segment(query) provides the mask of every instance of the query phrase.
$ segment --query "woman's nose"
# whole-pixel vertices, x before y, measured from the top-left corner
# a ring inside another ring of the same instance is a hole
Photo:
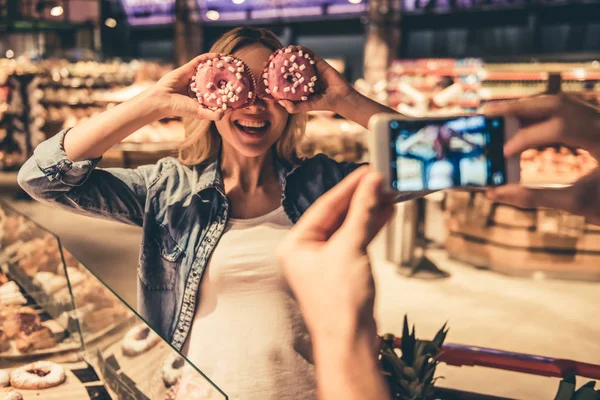
[[[260,97],[257,96],[253,104],[247,107],[245,107],[245,109],[253,111],[265,111],[267,107],[266,101]]]

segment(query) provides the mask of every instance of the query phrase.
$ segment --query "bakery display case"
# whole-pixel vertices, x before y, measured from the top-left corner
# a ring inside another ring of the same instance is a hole
[[[0,170],[17,170],[30,155],[34,148],[44,140],[65,128],[71,127],[93,116],[132,98],[149,87],[167,72],[172,69],[171,65],[143,61],[71,62],[61,59],[49,59],[35,64],[25,60],[0,59]],[[153,162],[172,153],[184,138],[183,124],[180,118],[167,118],[142,127],[106,153],[101,165],[133,167]]]
[[[157,334],[125,303],[64,248],[60,244],[59,238],[4,203],[0,203],[0,393],[26,399],[211,399],[227,399],[226,394],[222,391]]]

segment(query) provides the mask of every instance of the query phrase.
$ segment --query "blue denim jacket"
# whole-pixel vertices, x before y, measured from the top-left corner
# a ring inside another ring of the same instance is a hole
[[[200,282],[210,257],[224,230],[229,213],[229,203],[225,193],[219,163],[190,167],[185,166],[172,157],[162,159],[156,164],[133,169],[113,168],[95,168],[101,159],[71,162],[64,151],[63,142],[66,130],[38,145],[33,156],[21,169],[18,176],[19,185],[35,199],[57,205],[85,215],[107,218],[144,227],[138,269],[138,310],[150,325],[176,348],[181,349],[188,335],[193,319]],[[323,155],[318,155],[297,165],[289,165],[280,160],[275,163],[282,189],[282,204],[290,220],[295,223],[314,201],[356,168],[359,164],[339,163]]]

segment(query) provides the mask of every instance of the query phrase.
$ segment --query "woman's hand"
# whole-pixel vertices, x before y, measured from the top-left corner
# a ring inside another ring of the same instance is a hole
[[[147,94],[155,100],[161,115],[165,117],[176,116],[193,118],[198,119],[219,120],[223,117],[224,111],[220,110],[216,111],[209,110],[202,107],[195,98],[191,98],[188,91],[191,77],[195,74],[197,66],[202,62],[221,55],[216,53],[207,53],[201,55],[184,65],[168,73],[149,89]]]
[[[342,100],[356,90],[329,64],[325,60],[318,56],[308,49],[301,47],[303,51],[308,52],[314,59],[318,77],[316,93],[306,101],[295,103],[288,100],[280,100],[279,103],[282,106],[291,114],[316,110],[337,112],[338,107]]]

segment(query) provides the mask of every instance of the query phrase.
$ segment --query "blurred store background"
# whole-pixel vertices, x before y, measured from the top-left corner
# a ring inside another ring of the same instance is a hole
[[[72,215],[27,200],[16,184],[16,172],[40,142],[62,130],[134,96],[160,78],[165,72],[203,52],[224,32],[241,24],[271,27],[284,43],[308,46],[338,69],[360,92],[409,116],[453,115],[477,110],[486,102],[519,98],[547,92],[570,91],[597,105],[600,100],[600,1],[594,0],[0,0],[0,199],[58,235],[62,245],[129,303],[135,305],[135,285],[140,229]],[[400,333],[404,313],[421,328],[420,334],[431,337],[446,320],[450,321],[449,341],[596,363],[600,362],[600,325],[596,305],[600,303],[600,228],[572,215],[541,210],[523,210],[491,203],[482,194],[436,193],[423,200],[400,205],[396,217],[374,248],[379,289],[378,312],[382,330]],[[518,398],[535,399],[551,398],[558,386],[558,379],[483,368],[444,369],[448,387]],[[313,112],[301,148],[308,157],[322,152],[340,161],[367,161],[366,130],[332,113]],[[185,134],[180,119],[163,119],[139,130],[107,153],[100,166],[132,167],[150,163],[173,153]],[[528,151],[522,158],[522,180],[570,183],[597,166],[597,161],[578,149],[551,148]],[[8,230],[7,220],[0,215],[0,226]]]

